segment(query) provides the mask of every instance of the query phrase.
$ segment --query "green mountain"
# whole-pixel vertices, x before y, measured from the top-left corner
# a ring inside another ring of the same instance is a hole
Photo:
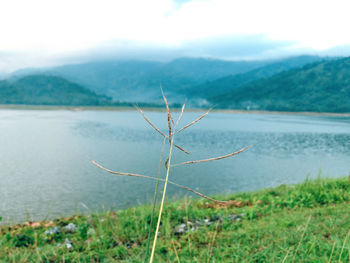
[[[80,84],[99,94],[105,94],[119,101],[138,101],[133,99],[140,97],[139,89],[141,94],[145,94],[141,86],[140,90],[140,79],[144,78],[144,76],[149,74],[162,64],[158,62],[136,61],[103,61],[101,62],[92,62],[80,64],[65,65],[48,70],[46,74],[61,76],[69,80]],[[148,96],[147,95],[145,99],[146,101]]]
[[[287,70],[294,68],[298,68],[311,63],[318,62],[324,60],[329,60],[329,58],[325,58],[314,56],[299,56],[281,60],[267,65],[242,74],[231,75],[208,82],[202,84],[196,87],[196,89],[192,92],[191,97],[202,98],[214,97],[217,96],[222,95],[234,89],[256,80],[266,78]]]
[[[225,89],[219,93],[215,93],[211,94],[212,89],[207,89],[200,85],[228,76],[235,77],[238,82],[252,81],[263,77],[267,77],[285,70],[295,67],[299,67],[309,63],[322,60],[320,57],[308,56],[297,57],[271,61],[227,61],[211,59],[197,58],[180,58],[166,63],[147,61],[118,61],[92,62],[83,64],[71,65],[67,65],[55,68],[49,71],[50,74],[61,76],[84,86],[100,94],[105,94],[112,97],[118,101],[127,101],[152,102],[161,101],[160,88],[160,84],[166,92],[171,102],[182,102],[187,98],[191,99],[196,98],[209,97],[225,93]],[[248,74],[242,76],[238,74]]]
[[[104,94],[113,98],[118,101],[132,101],[147,102],[161,100],[160,84],[171,99],[181,101],[182,102],[189,93],[191,93],[194,87],[206,81],[210,81],[231,74],[236,74],[243,73],[267,64],[269,61],[227,61],[199,58],[180,58],[169,62],[141,61],[104,61],[70,65],[65,65],[49,69],[40,69],[36,71],[41,74],[45,74],[59,76],[84,86],[94,91],[99,94]],[[35,72],[35,69],[26,69],[14,73],[13,76],[21,76]]]
[[[112,97],[115,101],[124,102],[155,103],[162,103],[160,88],[161,84],[171,103],[183,103],[187,98],[188,106],[199,106],[208,102],[206,98],[215,97],[219,95],[224,94],[233,89],[244,85],[255,80],[268,77],[285,70],[302,66],[309,63],[322,60],[323,58],[311,56],[300,56],[291,58],[277,60],[255,61],[227,61],[211,59],[197,58],[181,58],[168,62],[142,61],[104,61],[70,65],[65,65],[48,69],[26,69],[18,71],[12,75],[15,78],[37,72],[37,73],[53,76],[59,76],[83,86],[97,93]]]
[[[266,79],[257,80],[233,89],[226,94],[210,98],[210,102],[221,108],[246,109],[259,110],[288,111],[303,111],[326,112],[350,112],[350,57],[336,60],[319,62],[307,65],[301,68],[292,69],[278,74]]]
[[[111,104],[111,99],[104,96],[100,96],[93,92],[77,84],[70,82],[63,78],[54,76],[36,75],[30,75],[12,81],[6,80],[0,81],[0,104],[17,104],[40,105],[102,105]]]

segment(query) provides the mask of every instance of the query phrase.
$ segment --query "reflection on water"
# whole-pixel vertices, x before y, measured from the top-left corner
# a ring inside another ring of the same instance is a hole
[[[34,219],[53,217],[91,210],[114,208],[119,209],[151,200],[154,183],[143,179],[108,175],[91,165],[90,160],[93,159],[112,169],[150,175],[156,175],[162,143],[162,138],[148,126],[136,112],[115,112],[89,111],[81,112],[59,111],[30,111],[0,110],[0,216],[15,221],[25,220],[27,215]],[[192,153],[188,156],[175,149],[173,163],[204,158],[226,154],[248,145],[254,145],[249,150],[233,158],[215,162],[172,168],[172,180],[209,194],[226,193],[256,189],[301,181],[308,177],[316,177],[321,169],[323,175],[332,177],[350,174],[350,118],[282,115],[231,114],[213,113],[190,129],[184,131],[176,138],[176,142]],[[151,112],[147,114],[156,125],[166,130],[166,117],[161,113]],[[179,197],[188,193],[170,186],[168,195]],[[196,113],[186,113],[181,124],[194,120],[200,114]]]

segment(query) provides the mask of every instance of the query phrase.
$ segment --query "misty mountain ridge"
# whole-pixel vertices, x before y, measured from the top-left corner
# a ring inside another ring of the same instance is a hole
[[[117,101],[138,102],[161,102],[160,85],[166,90],[172,102],[183,101],[186,97],[185,91],[208,80],[212,80],[230,74],[236,74],[251,70],[267,63],[265,62],[235,62],[207,59],[180,58],[169,62],[139,61],[124,61],[92,62],[76,65],[70,65],[54,68],[46,73],[59,76],[80,84],[100,94],[105,94]]]
[[[16,104],[39,105],[46,105],[89,106],[108,105],[112,103],[111,99],[105,96],[98,95],[94,92],[60,77],[41,75],[31,75],[19,78],[15,80],[4,80],[0,81],[0,104]]]
[[[59,76],[88,88],[99,94],[110,96],[116,101],[123,102],[161,102],[160,84],[168,95],[171,102],[181,102],[188,98],[194,98],[193,93],[200,99],[206,97],[206,92],[211,92],[200,85],[217,79],[246,73],[270,65],[278,72],[273,64],[280,63],[291,66],[282,66],[282,69],[292,68],[294,64],[299,66],[308,63],[321,60],[323,58],[311,56],[302,56],[278,60],[252,61],[228,61],[204,58],[180,58],[167,62],[127,60],[117,61],[100,61],[77,64],[65,65],[47,69],[26,69],[15,72],[12,76],[20,76],[32,74],[37,72],[41,74]],[[269,74],[259,74],[265,76]]]
[[[347,107],[347,102],[342,100],[347,97],[350,58],[335,58],[308,56],[299,56],[276,61],[252,62],[243,61],[237,62],[202,59],[181,58],[170,62],[138,61],[104,61],[62,66],[48,69],[37,69],[41,74],[37,75],[19,76],[33,73],[36,69],[26,69],[15,73],[10,81],[0,81],[0,103],[58,105],[116,105],[120,102],[151,103],[162,104],[160,88],[161,84],[171,103],[176,104],[183,103],[186,99],[188,107],[199,107],[197,106],[237,109],[297,111],[324,111],[341,112],[350,111]],[[104,94],[115,94],[114,102]],[[77,97],[77,101],[72,101],[73,97]],[[35,99],[29,99],[34,94]],[[49,88],[53,87],[54,92]]]
[[[282,111],[302,111],[325,112],[350,112],[350,57],[335,60],[318,62],[306,65],[301,68],[295,68],[267,78],[257,80],[241,86],[230,91],[223,95],[209,98],[210,102],[221,108],[261,110]]]
[[[202,84],[196,87],[190,95],[193,98],[208,98],[217,96],[222,95],[232,90],[240,87],[248,83],[252,82],[256,80],[267,78],[274,75],[279,73],[285,71],[295,68],[299,68],[312,63],[328,60],[332,60],[336,58],[309,56],[299,56],[297,57],[293,57],[278,61],[241,74],[230,75],[208,82]]]

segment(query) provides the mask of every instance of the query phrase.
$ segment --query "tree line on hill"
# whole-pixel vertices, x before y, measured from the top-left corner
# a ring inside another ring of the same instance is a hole
[[[0,104],[68,105],[89,105],[102,106],[131,105],[135,103],[145,103],[149,105],[158,105],[161,101],[160,85],[162,85],[173,105],[177,106],[186,99],[189,106],[196,107],[200,106],[222,108],[253,110],[293,111],[340,112],[350,112],[350,58],[326,58],[310,56],[301,56],[284,59],[269,61],[224,61],[208,59],[194,59],[188,58],[178,59],[167,63],[163,62],[141,61],[122,61],[92,62],[83,64],[69,65],[48,69],[30,70],[22,70],[15,73],[9,79],[0,81]]]

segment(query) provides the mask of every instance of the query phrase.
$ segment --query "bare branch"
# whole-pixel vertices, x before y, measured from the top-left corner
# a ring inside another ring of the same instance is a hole
[[[157,178],[149,176],[137,174],[129,173],[116,172],[106,168],[92,160],[92,164],[101,169],[107,172],[115,175],[128,176],[143,178],[149,179],[157,181],[158,180],[164,182],[165,182],[165,179]],[[190,188],[176,183],[169,180],[168,179],[168,183],[173,185],[191,192],[204,198],[212,201],[218,203],[227,203],[230,201],[222,201],[214,199],[205,195]]]
[[[185,106],[185,104],[183,104],[181,111],[181,112],[177,121],[175,125],[176,128],[182,118],[184,112]]]
[[[167,136],[162,132],[153,124],[152,123],[145,115],[144,113],[139,107],[135,106],[138,111],[150,126],[164,137],[166,138],[169,136]]]
[[[188,124],[176,132],[177,133],[178,133],[187,128],[191,126],[199,121],[209,113],[211,109],[209,110],[198,118],[192,122]]]
[[[238,151],[222,156],[206,159],[193,161],[189,161],[178,164],[176,164],[171,166],[176,166],[189,164],[200,163],[212,161],[214,161],[231,157],[236,155],[246,150],[252,146],[248,146],[243,148]]]
[[[157,179],[155,178],[144,175],[129,173],[118,172],[110,170],[97,163],[93,160],[92,159],[92,164],[101,169],[112,174],[124,176],[129,176],[145,178],[152,179]]]
[[[195,194],[209,200],[214,202],[217,203],[228,203],[231,201],[222,201],[214,199],[199,192],[187,187],[176,183],[168,180],[168,184],[169,183],[180,188],[182,188]]]
[[[167,101],[166,96],[164,94],[162,87],[160,87],[161,89],[162,94],[166,107],[168,115],[168,116],[173,124],[174,124],[174,123],[171,113],[170,108]]]
[[[170,110],[169,106],[167,102],[167,100],[162,89],[162,87],[160,87],[161,89],[162,94],[166,107],[167,113],[168,125],[169,137],[168,135],[169,144],[171,144],[172,130],[171,125],[171,121],[174,125],[174,123]]]
[[[145,114],[139,107],[135,106],[135,107],[142,116],[150,126],[165,138],[168,138],[168,136],[166,135],[157,128],[148,118]],[[175,147],[187,154],[188,154],[190,153],[181,147],[175,144],[174,145]]]
[[[174,145],[175,147],[187,154],[191,154],[190,153],[181,147],[175,144]]]

